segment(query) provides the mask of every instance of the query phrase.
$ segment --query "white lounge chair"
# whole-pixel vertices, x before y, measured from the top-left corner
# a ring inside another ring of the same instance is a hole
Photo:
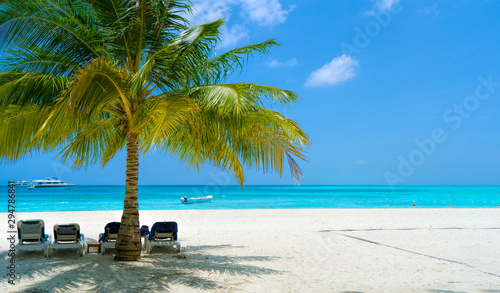
[[[147,243],[147,251],[149,254],[154,246],[169,246],[176,247],[176,251],[180,253],[181,246],[177,239],[178,226],[176,222],[168,222],[157,222],[152,226],[148,242]]]
[[[54,241],[50,246],[48,255],[50,258],[50,255],[54,249],[77,249],[77,254],[83,257],[84,245],[84,235],[80,233],[80,228],[79,224],[72,223],[70,224],[60,224],[54,225]]]
[[[104,254],[106,248],[115,248],[117,238],[121,222],[109,222],[105,227],[105,232],[99,234],[99,241],[101,244],[101,254]]]
[[[44,251],[44,256],[47,257],[49,256],[49,248],[51,240],[51,236],[46,234],[44,230],[44,224],[43,220],[37,219],[35,220],[21,220],[17,222],[18,236],[19,241],[16,246],[16,250],[20,251],[27,250],[25,251],[34,250],[40,250]]]

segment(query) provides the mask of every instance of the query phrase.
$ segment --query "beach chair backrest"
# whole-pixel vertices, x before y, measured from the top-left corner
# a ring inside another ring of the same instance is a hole
[[[54,228],[54,238],[56,243],[63,242],[67,242],[76,243],[80,242],[80,228],[79,224],[73,223],[71,224],[67,224],[55,225]]]
[[[156,222],[153,226],[151,230],[151,234],[150,238],[154,240],[177,240],[177,238],[178,226],[176,222]]]
[[[43,220],[21,220],[17,223],[19,243],[21,244],[25,244],[32,243],[30,244],[39,243],[44,243],[45,241],[44,224]]]
[[[121,223],[119,222],[109,222],[105,227],[104,237],[104,241],[116,241]]]

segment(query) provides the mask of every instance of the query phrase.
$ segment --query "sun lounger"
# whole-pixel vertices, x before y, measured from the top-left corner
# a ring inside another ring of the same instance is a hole
[[[176,222],[156,222],[152,227],[150,232],[149,239],[147,243],[147,251],[149,254],[154,246],[175,246],[178,253],[180,250],[180,244],[177,239],[178,226]]]
[[[45,234],[44,225],[43,220],[36,219],[38,220],[22,220],[18,221],[17,225],[19,242],[16,246],[16,250],[20,251],[25,250],[40,250],[44,251],[44,256],[47,257],[49,256],[49,248],[51,240],[50,235]]]
[[[54,225],[54,242],[50,245],[48,257],[50,255],[54,249],[77,249],[77,254],[83,257],[84,245],[84,235],[80,233],[80,228],[79,224],[73,223],[71,224],[60,224]]]
[[[120,222],[109,222],[105,227],[105,232],[99,234],[99,241],[101,244],[101,254],[104,254],[106,248],[115,248],[116,240],[117,239],[120,226]]]

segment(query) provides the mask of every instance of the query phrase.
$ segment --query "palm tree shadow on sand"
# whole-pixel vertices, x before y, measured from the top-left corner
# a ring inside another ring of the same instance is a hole
[[[201,290],[222,288],[222,284],[214,280],[214,275],[224,274],[228,276],[243,277],[259,276],[269,274],[278,274],[282,272],[255,265],[255,262],[268,262],[278,258],[266,256],[236,256],[217,254],[212,252],[229,248],[234,249],[239,247],[228,245],[216,245],[214,246],[190,246],[182,249],[180,253],[176,253],[164,247],[154,249],[151,254],[143,254],[140,260],[135,262],[118,262],[113,260],[113,253],[103,255],[97,254],[88,254],[81,257],[77,256],[74,250],[70,251],[59,250],[53,253],[49,259],[44,259],[42,252],[22,252],[16,260],[17,285],[13,288],[17,292],[87,291],[102,292],[112,292],[118,290],[122,292],[148,292],[167,291],[172,289],[172,285],[179,285]],[[7,252],[1,253],[2,259],[7,259]]]

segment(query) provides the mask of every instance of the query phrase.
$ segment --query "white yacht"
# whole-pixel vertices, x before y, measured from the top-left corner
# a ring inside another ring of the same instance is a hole
[[[25,187],[29,187],[32,183],[31,181],[23,180],[19,180],[21,181],[16,181],[16,186]]]
[[[55,177],[54,178],[48,177],[47,176],[45,180],[33,180],[33,184],[28,187],[28,189],[35,189],[56,188],[68,188],[72,186],[74,186],[74,184],[69,183],[65,183]]]

